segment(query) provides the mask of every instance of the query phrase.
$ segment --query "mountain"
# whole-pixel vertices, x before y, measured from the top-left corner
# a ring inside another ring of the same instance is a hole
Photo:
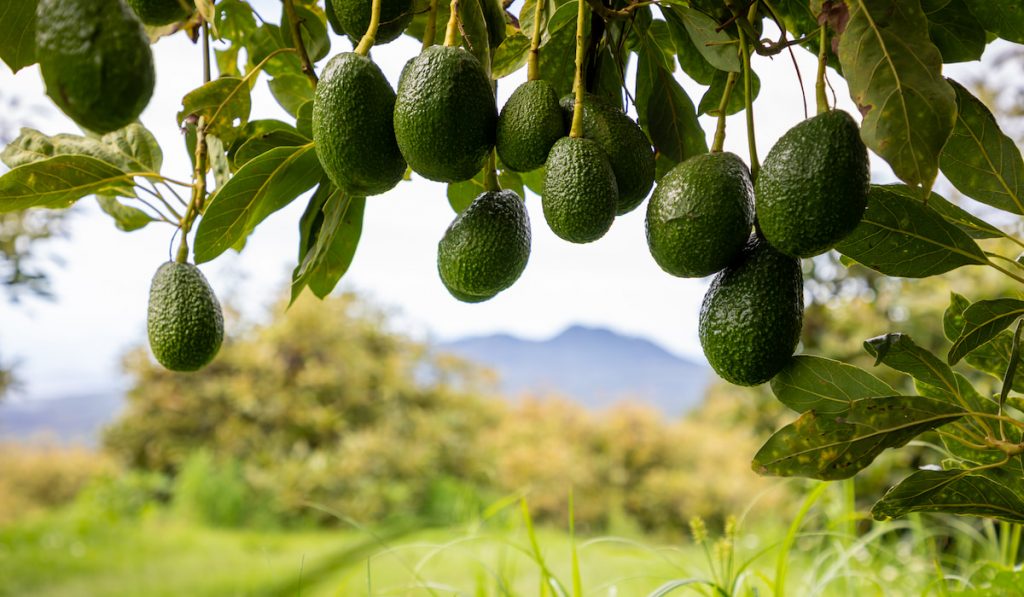
[[[493,369],[498,375],[502,392],[511,396],[555,393],[575,400],[591,408],[601,408],[622,400],[638,400],[650,403],[666,414],[674,416],[685,412],[700,402],[706,388],[713,378],[713,374],[707,366],[683,359],[646,339],[622,335],[606,329],[573,326],[548,340],[534,341],[503,334],[467,338],[439,344],[439,348]]]
[[[113,389],[106,392],[74,395],[56,398],[0,402],[0,439],[27,440],[41,439],[70,444],[75,443],[94,445],[98,442],[102,427],[114,419],[123,407],[123,389]]]

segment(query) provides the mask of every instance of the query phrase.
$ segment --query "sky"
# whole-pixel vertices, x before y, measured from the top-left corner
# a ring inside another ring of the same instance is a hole
[[[439,280],[436,268],[436,244],[455,215],[447,201],[444,186],[415,176],[388,193],[368,199],[362,237],[352,265],[338,290],[355,290],[394,313],[397,327],[423,340],[440,340],[501,332],[540,340],[574,324],[598,326],[652,340],[678,355],[704,363],[697,335],[698,311],[709,280],[679,279],[662,272],[648,252],[644,230],[645,205],[617,219],[607,235],[594,243],[576,246],[556,238],[546,226],[538,197],[529,193],[526,199],[532,225],[532,252],[526,271],[516,284],[488,302],[470,305],[452,299]],[[173,228],[155,223],[139,231],[123,234],[89,197],[78,203],[69,222],[70,239],[50,242],[44,251],[57,255],[64,264],[50,269],[55,301],[28,299],[16,305],[0,301],[0,359],[18,364],[16,373],[22,384],[14,399],[33,399],[89,393],[121,385],[120,358],[128,350],[145,342],[146,309],[150,280],[158,265],[167,260]],[[298,221],[306,202],[301,198],[260,224],[241,254],[230,252],[201,267],[217,294],[240,307],[246,317],[263,318],[283,294],[297,257]],[[164,149],[164,175],[189,180],[189,159],[175,121],[182,95],[201,84],[201,52],[180,33],[153,45],[157,74],[156,90],[140,121],[154,133]],[[784,53],[772,59],[755,55],[753,65],[763,84],[754,106],[758,153],[762,160],[775,140],[804,117],[801,89],[790,56]],[[47,98],[36,66],[14,73],[0,63],[0,90],[44,109],[31,111],[30,124],[48,134],[79,131]],[[372,56],[394,86],[402,65],[419,51],[419,42],[406,37],[372,50]],[[285,118],[261,77],[255,88],[251,118]],[[746,129],[742,113],[728,119],[725,148],[747,159]],[[814,110],[813,81],[817,58],[798,47],[794,52],[812,115]],[[833,73],[830,79],[840,107],[860,118],[842,80]],[[499,82],[499,106],[525,78],[525,69]],[[257,0],[253,3],[264,18],[276,22],[281,5],[277,0]],[[705,89],[677,72],[678,79],[696,105]],[[872,154],[873,177],[877,180],[892,179],[886,164]],[[332,36],[332,54],[352,50],[348,39]],[[701,117],[710,145],[715,119]],[[968,69],[959,66],[946,74],[968,74]]]

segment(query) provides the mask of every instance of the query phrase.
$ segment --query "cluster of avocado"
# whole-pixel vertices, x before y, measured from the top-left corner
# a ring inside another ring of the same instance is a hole
[[[789,130],[769,151],[755,185],[745,164],[732,153],[713,153],[696,156],[681,163],[663,177],[647,205],[647,241],[653,257],[666,272],[680,277],[701,277],[717,273],[702,303],[699,324],[700,343],[710,364],[723,379],[738,385],[754,386],[772,379],[789,361],[799,342],[803,315],[803,288],[800,261],[831,249],[858,225],[866,208],[869,185],[869,159],[855,120],[843,111],[828,111],[806,120]]]

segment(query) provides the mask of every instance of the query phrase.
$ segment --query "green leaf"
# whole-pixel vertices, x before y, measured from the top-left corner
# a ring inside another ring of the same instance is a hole
[[[928,38],[926,20],[918,0],[847,0],[850,14],[846,28],[840,39],[838,55],[851,95],[864,116],[860,133],[867,146],[888,162],[897,176],[912,186],[931,187],[937,175],[939,155],[953,127],[956,115],[955,95],[941,75],[942,60],[938,50]]]
[[[487,24],[482,7],[479,0],[465,0],[458,3],[458,17],[460,21],[460,32],[462,36],[463,45],[477,58],[485,70],[489,74],[491,62],[491,51]]]
[[[711,85],[716,74],[720,71],[713,66],[703,57],[694,44],[681,18],[677,13],[661,5],[661,11],[667,24],[675,50],[676,56],[683,71],[696,82],[705,85]]]
[[[37,0],[6,0],[0,8],[0,57],[15,74],[23,67],[36,63],[35,50],[36,12]]]
[[[243,79],[235,77],[222,77],[206,84],[188,93],[183,99],[183,108],[177,115],[179,126],[190,116],[205,117],[207,130],[220,138],[226,143],[231,143],[237,135],[240,128],[247,123],[251,109],[250,85]]]
[[[287,74],[270,80],[268,84],[272,94],[279,104],[292,116],[297,116],[299,108],[307,102],[312,101],[314,97],[314,88],[309,78],[303,75]]]
[[[942,153],[940,165],[944,174],[959,191],[971,198],[1014,214],[1024,215],[1024,162],[1015,142],[1002,132],[988,108],[958,83],[950,81],[956,93],[958,112],[955,128]]]
[[[122,196],[133,197],[132,177],[121,170],[101,160],[83,155],[58,155],[51,158],[30,163],[17,167],[0,176],[0,213],[21,210],[32,207],[63,208],[88,195],[105,192]]]
[[[300,24],[300,33],[305,49],[311,60],[315,63],[326,57],[329,53],[331,45],[327,30],[326,13],[316,4],[305,6],[296,3],[294,7]],[[282,7],[281,22],[281,33],[283,45],[294,47],[291,25],[287,11]]]
[[[671,73],[660,66],[656,51],[648,46],[640,54],[637,73],[637,108],[640,124],[647,132],[658,155],[676,163],[708,151],[704,132],[699,123],[693,103]]]
[[[517,71],[528,62],[531,40],[521,33],[518,32],[508,37],[495,49],[491,73],[493,78],[498,79],[505,77]]]
[[[854,400],[860,399],[895,395],[893,388],[873,375],[854,366],[826,358],[808,355],[798,355],[791,360],[790,364],[773,378],[770,383],[773,394],[785,405],[798,412],[813,410],[820,414],[838,413],[846,411]]]
[[[59,155],[84,155],[101,160],[127,173],[158,173],[162,165],[162,151],[154,136],[139,123],[133,123],[121,129],[99,137],[64,134],[49,136],[30,128],[21,129],[19,136],[2,150],[0,158],[7,166],[13,168]]]
[[[872,185],[868,205],[860,224],[842,241],[835,247],[837,251],[865,266],[890,276],[921,278],[943,273],[965,265],[983,265],[989,262],[981,248],[960,228],[946,220],[933,209],[919,200],[912,199],[883,186]]]
[[[977,217],[958,206],[932,190],[927,200],[927,205],[941,215],[944,219],[960,228],[972,238],[981,239],[1002,238],[1006,235],[997,227]],[[904,185],[881,185],[883,187],[913,200],[920,200],[920,190]]]
[[[447,197],[450,205],[456,213],[460,213],[468,207],[474,199],[487,190],[484,182],[486,166],[471,179],[461,182],[448,184],[447,191]],[[499,184],[502,188],[515,191],[519,196],[523,198],[523,183],[519,174],[508,170],[501,170],[498,175]]]
[[[538,62],[540,77],[551,84],[559,97],[569,94],[572,90],[575,69],[574,60],[568,57],[574,56],[575,50],[575,26],[564,26],[550,33],[548,41],[541,46]]]
[[[217,0],[215,7],[215,14],[214,23],[220,38],[238,42],[242,42],[258,28],[256,18],[251,5],[243,0]]]
[[[1019,472],[1012,472],[999,468],[974,471],[968,470],[918,470],[891,489],[872,507],[872,516],[877,520],[902,516],[914,512],[938,512],[994,518],[1011,522],[1024,523],[1024,481]]]
[[[318,298],[324,298],[332,291],[350,266],[360,239],[365,205],[365,198],[349,196],[337,189],[333,189],[322,209],[322,216],[320,225],[310,232],[309,240],[315,239],[311,247],[293,273],[293,279],[291,287],[291,303],[301,294],[302,289],[308,286]]]
[[[921,433],[962,417],[966,413],[958,406],[946,401],[916,396],[891,396],[858,399],[852,402],[848,411],[840,414],[820,414],[812,410],[774,434],[758,452],[753,460],[753,468],[757,473],[784,476],[798,476],[829,480],[849,478],[870,464],[884,449],[900,447]]]
[[[985,31],[967,7],[963,0],[922,0],[922,7],[928,20],[928,30],[930,38],[939,50],[945,63],[966,62],[980,59],[986,44]]]
[[[1018,0],[964,0],[970,10],[981,25],[987,30],[1008,41],[1019,43],[1024,43],[1024,5]]]
[[[276,25],[264,23],[241,40],[246,45],[248,61],[248,68],[252,69],[270,56],[275,50],[292,47],[284,43],[282,30]],[[270,77],[276,77],[288,74],[302,74],[302,62],[294,52],[282,52],[271,57],[264,66],[264,70]]]
[[[979,301],[969,306],[963,313],[964,326],[949,352],[947,359],[950,365],[954,365],[970,352],[991,340],[997,335],[1004,330],[1024,313],[1024,301],[1010,298]]]
[[[710,87],[701,98],[697,111],[698,115],[718,116],[719,108],[729,74],[723,71],[717,71]],[[742,79],[738,78],[730,95],[726,110],[727,115],[735,114],[745,109],[745,101],[742,83]],[[760,88],[759,78],[752,71],[751,75],[752,88],[754,99],[758,95]]]
[[[313,139],[312,130],[312,121],[313,101],[309,101],[301,106],[298,111],[296,121],[295,127],[299,133],[305,136],[309,139]]]
[[[679,17],[688,33],[695,48],[708,63],[720,70],[732,72],[741,72],[741,63],[738,52],[738,44],[724,31],[716,31],[720,25],[714,19],[695,9],[674,5],[668,8]]]
[[[945,395],[957,400],[962,398],[959,383],[952,370],[948,365],[930,352],[916,344],[908,335],[900,333],[890,333],[864,341],[864,348],[872,356],[876,358],[876,365],[880,363],[911,376],[915,379],[943,391]]]
[[[310,140],[294,131],[286,129],[282,130],[272,130],[252,136],[242,143],[233,156],[233,164],[236,170],[253,159],[273,149],[281,147],[294,147],[308,144]]]
[[[323,172],[312,143],[298,147],[283,147],[271,150],[245,164],[225,186],[221,188],[212,196],[198,227],[194,243],[195,261],[201,263],[212,260],[244,238],[268,215],[281,208],[312,187],[322,178]]]
[[[966,356],[965,361],[972,367],[1002,381],[1005,372],[1008,368],[1013,349],[1012,334],[1005,330],[985,344],[980,346]],[[944,333],[950,341],[957,340],[965,326],[964,313],[970,305],[968,299],[956,293],[951,293],[951,303],[944,313],[943,322]],[[1013,390],[1024,393],[1024,376],[1015,376],[1013,383]]]
[[[226,185],[232,175],[232,170],[222,141],[214,135],[207,135],[206,138],[208,158],[208,166],[214,177],[215,188],[219,189]]]
[[[126,205],[114,197],[105,195],[97,195],[97,200],[101,209],[115,220],[115,225],[122,231],[129,232],[140,229],[144,227],[154,220],[149,214],[142,210],[131,206]]]

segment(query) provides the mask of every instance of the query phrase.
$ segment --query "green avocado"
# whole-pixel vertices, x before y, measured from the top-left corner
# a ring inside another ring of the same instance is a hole
[[[345,31],[340,20],[334,11],[333,4],[333,0],[325,0],[324,5],[324,9],[327,20],[334,33],[338,35],[345,35]]]
[[[438,270],[443,283],[452,295],[465,302],[480,302],[488,299],[512,285],[520,276],[528,262],[531,245],[530,223],[524,202],[516,193],[508,190],[483,192],[451,223],[438,245]]]
[[[714,278],[704,298],[699,319],[699,337],[706,358],[720,377],[736,385],[751,386],[763,383],[775,376],[790,360],[799,341],[803,315],[803,284],[799,260],[777,251],[755,233],[750,238],[736,263],[727,267]]]
[[[497,124],[496,139],[496,149],[503,164],[513,171],[524,172],[531,171],[544,165],[551,147],[564,135],[562,116],[557,94],[548,82],[539,79],[524,83],[515,90],[501,110]]]
[[[618,190],[617,215],[622,215],[633,210],[644,200],[654,184],[655,176],[655,155],[647,136],[629,116],[597,95],[587,94],[584,101],[583,120],[583,137],[594,140],[606,154],[615,174]],[[574,96],[564,96],[561,101],[566,132],[570,129],[574,106]]]
[[[440,182],[455,182],[469,180],[480,171],[494,145],[497,111],[491,84],[477,59],[467,51],[459,47],[432,46],[408,62],[400,76],[394,113],[394,127],[399,148],[413,171],[428,179]]]
[[[223,318],[220,305],[206,279],[196,266],[188,263],[167,262],[159,267],[152,281],[149,298],[147,327],[150,345],[156,359],[166,368],[175,371],[194,371],[203,367],[215,357],[223,341]]]
[[[142,23],[152,26],[161,26],[182,21],[188,18],[195,10],[194,0],[127,0],[127,4],[135,11]]]
[[[120,0],[40,0],[37,9],[36,45],[38,61],[48,94],[62,111],[83,128],[102,134],[119,129],[136,120],[151,98],[155,81],[153,58],[145,31],[135,14]]]
[[[369,26],[371,18],[372,0],[326,0],[341,27],[354,43],[358,43],[364,35]],[[402,34],[414,17],[414,9],[412,0],[381,0],[381,12],[379,25],[375,37],[375,44],[383,44],[394,40]]]
[[[755,203],[757,219],[765,238],[779,251],[796,257],[811,257],[829,250],[852,231],[860,221],[866,208],[870,182],[868,154],[855,121],[845,112],[836,110],[820,114],[802,122],[786,132],[770,150],[764,161],[755,186]]]
[[[650,252],[662,269],[673,275],[683,277],[704,277],[719,271],[734,261],[747,243],[753,223],[753,192],[749,170],[739,157],[731,153],[710,153],[692,157],[678,164],[660,180],[647,206],[646,235]]]
[[[378,66],[368,58],[355,53],[341,53],[332,58],[324,68],[315,95],[312,114],[313,138],[318,156],[325,171],[338,187],[355,196],[369,196],[386,192],[398,184],[405,173],[406,165],[395,139],[393,116],[396,95]]]
[[[553,232],[562,239],[576,243],[588,243],[601,238],[610,228],[616,215],[617,189],[614,173],[604,153],[594,140],[583,138],[564,137],[554,144],[549,154],[546,165],[542,206],[546,221]]]

